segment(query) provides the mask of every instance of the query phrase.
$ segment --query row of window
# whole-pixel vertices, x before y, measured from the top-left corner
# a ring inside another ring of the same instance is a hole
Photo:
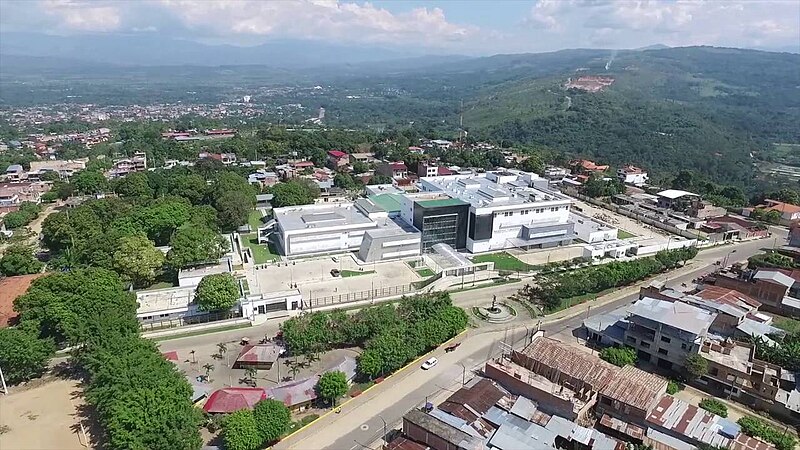
[[[562,209],[562,207],[555,207],[551,207],[549,208],[542,208],[528,209],[519,211],[520,215],[526,215],[532,212],[537,214],[545,212],[549,210],[551,212],[556,212]],[[514,215],[514,211],[506,211],[501,214],[505,217],[510,217]],[[501,213],[495,213],[495,216],[499,216]],[[569,206],[563,207],[563,208],[568,210]]]

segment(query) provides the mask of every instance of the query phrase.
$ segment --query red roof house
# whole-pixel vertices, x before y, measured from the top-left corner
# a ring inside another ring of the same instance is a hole
[[[283,402],[289,409],[298,409],[310,404],[317,398],[317,394],[315,388],[320,376],[312,376],[312,377],[281,384],[268,389],[267,392],[268,397]]]
[[[263,388],[241,387],[230,387],[217,390],[212,393],[203,407],[204,411],[211,413],[229,413],[244,409],[253,409],[256,403],[267,398],[266,392]]]
[[[348,154],[344,152],[337,150],[331,150],[327,152],[327,158],[328,166],[335,170],[341,167],[348,165],[350,159]]]

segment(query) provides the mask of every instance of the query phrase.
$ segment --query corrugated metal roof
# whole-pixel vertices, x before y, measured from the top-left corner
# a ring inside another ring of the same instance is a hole
[[[266,390],[267,396],[283,402],[288,407],[302,404],[317,398],[315,387],[319,378],[317,375],[312,377],[291,382],[275,386]]]
[[[229,413],[243,409],[252,409],[255,404],[259,401],[267,398],[264,388],[236,387],[230,387],[217,390],[210,395],[203,408],[206,412],[213,413]]]
[[[589,353],[552,339],[544,337],[538,337],[520,353],[537,361],[541,364],[576,379],[581,380],[596,389],[606,384],[617,370],[617,368]]]
[[[754,279],[761,280],[769,281],[780,284],[786,287],[790,287],[794,284],[795,280],[789,276],[779,271],[775,270],[760,270],[754,275]]]
[[[668,384],[667,380],[657,375],[649,373],[632,366],[624,366],[615,377],[611,378],[607,384],[601,388],[599,392],[603,395],[610,398],[646,411],[661,396],[665,393]]]
[[[666,429],[671,430],[697,441],[716,446],[729,447],[732,440],[719,433],[723,429],[722,418],[671,396],[665,395],[647,418],[648,422]],[[724,427],[730,427],[727,422]],[[726,421],[735,426],[732,422]]]

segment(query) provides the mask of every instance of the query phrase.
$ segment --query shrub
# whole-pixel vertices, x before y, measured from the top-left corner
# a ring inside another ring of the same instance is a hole
[[[684,366],[688,374],[693,378],[698,378],[706,374],[708,370],[708,361],[699,354],[692,354],[687,357],[685,361]]]
[[[705,398],[699,403],[700,408],[717,415],[723,417],[727,417],[727,406],[719,400],[712,398]]]
[[[669,380],[667,390],[668,395],[673,395],[677,393],[682,390],[683,390],[684,386],[684,385],[674,380]]]
[[[796,443],[796,438],[789,434],[781,432],[760,419],[754,417],[746,416],[739,419],[737,422],[742,428],[742,432],[750,436],[762,438],[775,445],[778,450],[794,450]]]
[[[610,363],[620,367],[628,365],[634,365],[637,360],[636,350],[634,348],[626,346],[627,347],[607,347],[600,351],[600,358]]]

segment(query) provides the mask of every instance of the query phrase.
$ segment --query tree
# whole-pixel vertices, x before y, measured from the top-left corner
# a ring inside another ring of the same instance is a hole
[[[39,273],[44,265],[39,260],[35,258],[32,248],[19,244],[15,244],[8,248],[2,258],[0,258],[0,273],[6,276],[13,276]]]
[[[635,365],[637,359],[636,349],[626,346],[624,347],[607,347],[601,350],[600,354],[600,358],[619,367],[623,367],[627,365]]]
[[[100,171],[83,170],[72,177],[71,183],[79,193],[88,194],[94,194],[106,192],[108,189],[108,182],[104,175]]]
[[[14,384],[22,382],[41,375],[46,371],[47,364],[55,352],[55,346],[52,339],[38,339],[37,330],[20,327],[11,327],[9,328],[0,328],[0,364],[7,383]]]
[[[150,198],[153,194],[152,190],[148,182],[148,176],[144,173],[137,172],[135,173],[131,173],[117,181],[114,190],[117,194],[123,197],[136,198]]]
[[[343,189],[348,190],[356,190],[361,186],[357,183],[351,175],[346,173],[337,173],[334,177],[334,185]]]
[[[540,174],[544,171],[544,163],[538,155],[531,155],[526,159],[519,164],[520,169],[524,171],[529,172]]]
[[[370,179],[368,183],[370,185],[391,184],[394,180],[390,177],[382,174],[376,173],[374,173]]]
[[[119,243],[119,249],[113,254],[113,263],[115,270],[119,273],[126,279],[131,281],[135,287],[140,287],[149,286],[154,280],[156,276],[156,271],[163,266],[165,259],[164,254],[154,246],[153,242],[148,239],[145,235],[141,234],[122,238]]]
[[[687,356],[684,363],[684,367],[689,375],[694,379],[702,376],[706,374],[708,370],[708,361],[699,354],[692,354]]]
[[[239,191],[230,191],[223,194],[215,200],[214,206],[217,212],[217,216],[220,227],[223,231],[234,231],[240,226],[246,223],[249,215],[255,205],[255,197],[252,193]]]
[[[283,402],[272,399],[265,399],[256,403],[253,410],[253,415],[263,444],[268,444],[277,440],[287,431],[291,421],[291,414],[289,410]]]
[[[207,363],[203,365],[203,369],[205,370],[205,377],[207,381],[209,377],[211,372],[213,371],[215,367],[211,364],[209,363]]]
[[[319,190],[317,187],[316,191],[308,184],[310,180],[292,180],[273,186],[269,191],[275,196],[271,202],[273,207],[279,207],[299,205],[310,204],[319,196]]]
[[[240,296],[239,287],[234,277],[228,273],[223,273],[209,275],[202,278],[196,289],[196,300],[201,311],[223,311],[231,309],[236,303]]]
[[[223,436],[226,450],[255,450],[259,448],[263,442],[261,438],[253,412],[249,410],[239,410],[228,415],[225,420],[223,426]]]
[[[346,394],[348,389],[348,382],[344,373],[340,371],[331,371],[323,374],[318,381],[315,389],[319,397],[329,402],[332,406],[336,406],[336,400]]]
[[[167,256],[167,262],[172,268],[177,269],[199,264],[215,262],[224,255],[228,248],[228,242],[221,236],[209,228],[195,224],[188,224],[177,228],[170,241],[171,248]]]

